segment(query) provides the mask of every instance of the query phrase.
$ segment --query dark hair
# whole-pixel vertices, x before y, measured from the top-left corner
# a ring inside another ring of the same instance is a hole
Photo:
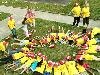
[[[77,60],[77,62],[79,65],[83,65],[84,64],[84,60]]]

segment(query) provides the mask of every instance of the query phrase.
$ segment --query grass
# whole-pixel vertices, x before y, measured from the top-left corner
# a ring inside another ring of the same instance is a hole
[[[51,13],[61,14],[64,15],[68,15],[71,10],[72,9],[75,2],[80,1],[81,8],[82,6],[83,8],[84,0],[72,0],[66,5],[57,4],[47,3],[32,2],[27,2],[23,0],[0,0],[0,5],[12,6],[15,7],[27,8],[28,7],[36,10],[47,11]],[[90,18],[94,19],[95,20],[100,20],[100,9],[98,8],[100,8],[99,4],[100,6],[100,1],[98,0],[89,0],[90,6],[90,10],[91,14]],[[1,2],[6,2],[6,1],[9,3],[3,3]]]
[[[61,23],[53,21],[44,20],[40,19],[36,19],[36,29],[37,31],[31,34],[33,34],[33,37],[38,36],[42,37],[46,35],[47,33],[48,35],[48,29],[50,29],[53,25],[55,27],[53,32],[57,31],[58,27],[60,26],[64,28],[66,33],[68,29],[69,30],[73,31],[78,32],[82,31],[83,27],[78,27],[80,28],[76,27],[72,27],[71,25],[63,23]],[[34,51],[37,52],[39,50],[48,57],[48,59],[52,60],[53,61],[58,61],[63,59],[64,57],[65,56],[66,56],[69,51],[70,55],[74,55],[72,54],[75,53],[78,48],[77,47],[73,47],[73,48],[67,45],[66,46],[64,45],[60,45],[58,42],[55,49],[48,48],[48,46],[43,48],[38,48]],[[7,70],[9,71],[4,70],[4,66],[0,66],[0,70],[1,74],[0,75],[19,75],[19,71],[15,72],[11,71],[13,70]],[[96,61],[88,61],[88,62],[91,66],[91,67],[100,69],[100,63]],[[17,33],[19,37],[19,39],[23,39],[25,36],[23,33],[22,35],[23,31],[22,29],[18,29],[17,32]],[[92,71],[96,74],[94,75],[99,75],[99,73],[95,71]],[[15,46],[11,47],[9,45],[9,49],[14,48],[15,48]],[[13,43],[14,41],[15,40],[10,40],[10,43]],[[98,53],[94,55],[99,56],[100,56],[100,53]],[[27,75],[25,72],[23,75]],[[30,72],[28,75],[32,75]]]
[[[0,21],[4,20],[5,19],[9,16],[10,16],[10,13],[8,13],[0,12]]]

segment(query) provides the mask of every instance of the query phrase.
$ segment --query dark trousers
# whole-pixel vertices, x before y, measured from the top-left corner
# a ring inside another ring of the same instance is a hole
[[[73,25],[77,25],[77,27],[80,21],[80,17],[74,17],[74,20]]]
[[[12,63],[13,61],[13,57],[11,56],[7,56],[9,57],[1,58],[0,61],[0,66],[8,63]]]
[[[10,31],[12,31],[13,38],[17,38],[16,31],[16,29],[14,28]]]
[[[89,22],[89,17],[85,17],[84,19],[83,17],[83,25],[87,24],[88,26]]]

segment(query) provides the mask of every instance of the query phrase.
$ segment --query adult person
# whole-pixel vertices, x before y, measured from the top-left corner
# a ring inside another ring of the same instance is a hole
[[[12,33],[13,37],[13,38],[17,38],[16,32],[15,21],[12,16],[10,16],[8,22],[8,26]]]
[[[89,7],[89,3],[85,3],[83,8],[82,9],[82,13],[83,21],[83,25],[85,25],[85,23],[88,27],[89,23],[90,12]]]
[[[78,3],[75,3],[75,4],[72,10],[71,11],[74,17],[73,27],[74,26],[76,25],[77,27],[80,21],[80,20],[81,9]]]

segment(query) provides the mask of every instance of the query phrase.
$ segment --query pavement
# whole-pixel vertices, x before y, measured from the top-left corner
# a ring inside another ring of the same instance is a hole
[[[33,12],[37,13],[36,14],[36,18],[40,18],[46,20],[54,21],[62,23],[71,24],[73,23],[73,17],[71,16],[57,14],[47,13],[49,12],[35,11],[33,8]],[[27,10],[28,9],[21,9],[20,7],[18,8],[14,8],[11,6],[8,7],[3,5],[1,6],[0,7],[0,12],[3,12],[12,14],[16,22],[16,27],[17,29],[23,26],[22,25],[21,23],[23,19],[25,14],[26,14]],[[8,18],[2,21],[0,21],[0,39],[2,39],[9,35],[10,33],[11,35],[11,32],[8,27],[7,25],[8,19]],[[100,21],[99,20],[95,21],[91,19],[90,18],[90,23],[88,27],[88,28],[92,28],[96,27],[100,28]],[[84,25],[82,23],[82,18],[79,24],[79,26],[80,26]]]

